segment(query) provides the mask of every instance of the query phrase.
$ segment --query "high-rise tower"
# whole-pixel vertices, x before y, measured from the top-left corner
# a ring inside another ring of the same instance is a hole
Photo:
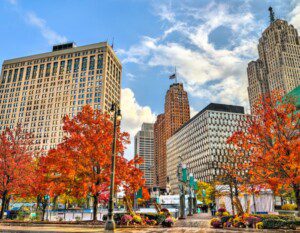
[[[270,25],[262,34],[258,46],[259,59],[249,62],[247,70],[249,87],[248,85],[248,93],[252,113],[255,102],[258,101],[262,94],[269,93],[274,90],[282,90],[286,94],[295,88],[300,85],[300,48],[298,32],[293,26],[288,24],[287,21],[276,19],[275,21],[273,9],[269,7],[270,15]]]
[[[153,170],[154,162],[154,132],[153,130],[154,124],[150,123],[143,123],[142,126],[141,130],[135,135],[135,155],[137,155],[143,158],[143,163],[139,165],[139,168],[144,174],[143,178],[145,179],[145,184],[147,188],[152,188],[154,179],[153,174],[154,168]]]
[[[190,119],[190,113],[188,97],[187,93],[184,89],[182,83],[173,83],[170,87],[166,94],[165,99],[164,114],[160,114],[157,119],[154,125],[154,138],[155,148],[154,152],[155,158],[155,173],[156,185],[163,190],[165,190],[167,183],[167,166],[166,147],[166,143],[167,139],[171,137],[180,127]]]
[[[53,50],[50,52],[12,59],[3,62],[0,80],[0,131],[7,127],[13,128],[19,123],[35,136],[35,144],[33,149],[43,149],[46,151],[54,147],[61,142],[63,137],[62,124],[62,119],[65,115],[74,116],[84,105],[89,104],[94,108],[106,111],[110,109],[112,102],[120,103],[121,87],[121,76],[122,68],[121,64],[113,50],[106,42],[77,47],[74,43],[70,43],[53,46]]]

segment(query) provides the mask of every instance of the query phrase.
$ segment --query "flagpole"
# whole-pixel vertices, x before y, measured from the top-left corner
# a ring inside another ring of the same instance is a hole
[[[177,82],[177,78],[176,65],[175,68],[175,85]]]

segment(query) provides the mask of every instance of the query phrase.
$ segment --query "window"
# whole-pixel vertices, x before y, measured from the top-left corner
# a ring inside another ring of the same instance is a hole
[[[46,77],[50,76],[51,64],[52,63],[47,63],[46,68]]]
[[[78,72],[79,64],[80,59],[78,58],[76,58],[74,64],[74,72]]]
[[[60,67],[59,74],[63,74],[65,67],[65,61],[61,61],[60,63]]]
[[[84,71],[86,71],[87,67],[87,57],[83,57],[82,62],[81,70]]]
[[[67,66],[67,72],[70,73],[72,68],[72,59],[70,59],[69,61],[68,59]]]
[[[94,70],[95,60],[95,56],[90,56],[89,69],[90,70]]]
[[[98,56],[97,69],[102,69],[103,67],[103,54],[99,54]]]

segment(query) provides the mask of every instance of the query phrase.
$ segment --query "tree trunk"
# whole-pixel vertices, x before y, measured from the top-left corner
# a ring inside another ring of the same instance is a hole
[[[234,205],[233,196],[232,184],[229,184],[230,190],[230,194],[231,204],[232,210],[232,214],[235,215]]]
[[[42,221],[46,220],[45,219],[45,213],[47,206],[47,200],[44,200],[43,204],[42,202]]]
[[[6,189],[3,193],[2,200],[2,202],[0,214],[0,220],[3,219],[4,215],[5,208],[7,196],[7,191]]]
[[[5,210],[9,210],[9,206],[11,198],[11,194],[6,200],[5,205]]]
[[[298,213],[298,217],[300,217],[300,185],[294,185],[294,189],[296,201]]]
[[[254,193],[252,194],[253,198],[254,211],[255,215],[257,211],[256,206],[255,194]]]
[[[57,209],[57,205],[58,195],[56,195],[55,197],[54,195],[53,202],[53,208],[56,209]]]
[[[97,217],[98,203],[98,194],[97,194],[93,196],[93,221],[97,221]]]
[[[37,200],[36,213],[40,208],[41,199],[39,195],[37,196]]]

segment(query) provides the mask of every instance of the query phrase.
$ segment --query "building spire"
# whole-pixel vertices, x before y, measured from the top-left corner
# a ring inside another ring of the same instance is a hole
[[[268,10],[269,10],[270,14],[269,16],[270,18],[270,24],[274,22],[275,20],[275,14],[272,7],[270,6]]]

